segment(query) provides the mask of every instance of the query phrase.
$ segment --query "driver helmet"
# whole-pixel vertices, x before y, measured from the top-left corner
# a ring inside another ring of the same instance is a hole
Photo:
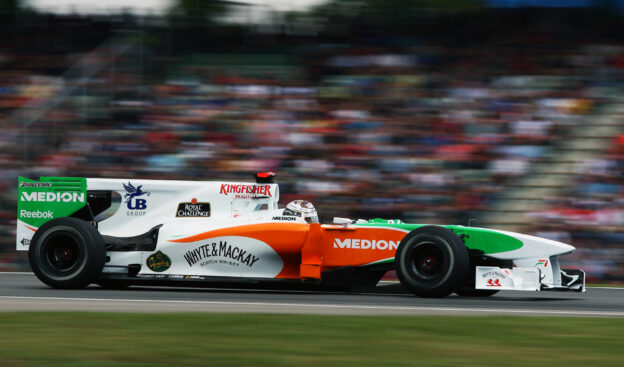
[[[304,200],[294,200],[287,204],[287,205],[283,212],[283,215],[288,216],[293,216],[300,217],[304,218],[306,222],[311,223],[319,223],[318,214],[312,203],[308,201]]]

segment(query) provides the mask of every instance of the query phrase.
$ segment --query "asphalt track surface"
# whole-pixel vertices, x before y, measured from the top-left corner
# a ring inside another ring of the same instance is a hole
[[[472,315],[565,316],[624,317],[624,288],[589,288],[586,293],[551,292],[501,292],[489,298],[461,297],[454,295],[441,299],[426,299],[403,293],[391,285],[384,287],[383,293],[312,292],[307,291],[216,288],[156,287],[134,286],[124,290],[109,290],[93,285],[85,289],[75,290],[62,290],[52,289],[43,284],[32,273],[0,273],[0,311],[99,311],[122,312],[215,312],[327,314],[394,315],[427,314],[454,315]]]

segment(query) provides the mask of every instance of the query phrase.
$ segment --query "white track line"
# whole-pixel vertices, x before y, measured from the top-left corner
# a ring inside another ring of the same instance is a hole
[[[384,311],[418,311],[441,312],[458,312],[492,314],[542,315],[579,316],[599,316],[624,317],[624,312],[608,311],[566,310],[542,310],[475,308],[441,307],[405,306],[349,305],[340,305],[316,303],[306,304],[273,302],[240,302],[172,300],[128,299],[84,298],[58,297],[38,297],[16,296],[0,296],[0,299],[13,300],[65,301],[104,302],[135,303],[170,304],[203,305],[236,306],[249,306],[262,307],[266,306],[275,307],[298,308],[310,308],[344,310],[354,310],[371,311],[375,310]],[[274,313],[280,313],[278,310]]]

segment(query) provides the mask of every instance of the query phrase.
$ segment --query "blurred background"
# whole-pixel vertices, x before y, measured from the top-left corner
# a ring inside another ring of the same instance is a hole
[[[0,271],[29,270],[25,253],[15,252],[17,177],[64,176],[200,180],[226,179],[250,181],[254,172],[276,171],[283,203],[299,197],[314,202],[323,222],[335,216],[358,218],[399,218],[408,222],[474,225],[525,232],[573,244],[579,250],[563,258],[564,266],[581,268],[588,272],[588,282],[624,282],[624,33],[624,0],[357,0],[235,0],[101,0],[0,0]]]

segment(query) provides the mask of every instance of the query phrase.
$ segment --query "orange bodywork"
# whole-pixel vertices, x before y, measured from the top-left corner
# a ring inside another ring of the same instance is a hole
[[[170,240],[170,242],[185,243],[200,241],[223,236],[238,236],[252,238],[266,243],[278,253],[284,262],[283,268],[276,278],[289,279],[320,279],[323,271],[346,266],[360,266],[393,258],[398,245],[408,231],[386,227],[365,227],[295,223],[274,223],[251,224],[214,230],[183,238]]]

